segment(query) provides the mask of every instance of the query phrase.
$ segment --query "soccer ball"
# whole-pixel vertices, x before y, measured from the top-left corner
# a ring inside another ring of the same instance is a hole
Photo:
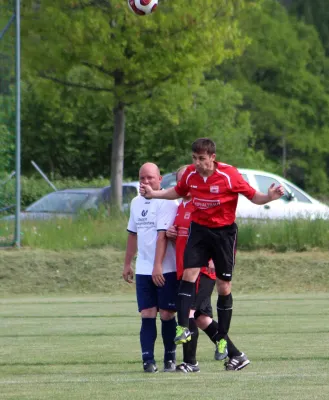
[[[145,15],[150,14],[155,11],[156,8],[158,4],[158,0],[128,0],[128,5],[131,10],[134,14],[141,15]]]

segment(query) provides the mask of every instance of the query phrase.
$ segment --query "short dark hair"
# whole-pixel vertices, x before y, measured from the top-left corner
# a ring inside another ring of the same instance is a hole
[[[192,147],[192,152],[198,154],[206,152],[209,156],[216,153],[216,146],[214,142],[211,139],[207,138],[200,138],[193,142]]]

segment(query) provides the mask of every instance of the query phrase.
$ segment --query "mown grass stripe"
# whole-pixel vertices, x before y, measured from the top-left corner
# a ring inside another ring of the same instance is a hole
[[[25,335],[17,334],[11,334],[5,335],[7,334],[1,335],[0,333],[0,338],[14,338],[12,339],[22,338],[55,337],[55,338],[60,337],[118,337],[122,337],[122,335],[118,333],[68,333],[64,334],[23,334]],[[302,334],[306,335],[311,334],[325,334],[329,333],[329,329],[324,330],[310,330],[300,331],[302,330],[296,331],[282,331],[276,332],[282,335],[291,335]],[[275,332],[265,332],[262,330],[258,330],[260,331],[236,332],[234,333],[240,336],[257,335],[263,335],[261,336],[270,335],[275,335]],[[128,333],[126,331],[125,336],[136,336],[136,332]]]

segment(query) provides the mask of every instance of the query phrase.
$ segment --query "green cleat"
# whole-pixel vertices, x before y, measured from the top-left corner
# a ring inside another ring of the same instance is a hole
[[[227,341],[225,339],[221,339],[220,341],[216,343],[217,348],[215,354],[216,361],[217,360],[224,360],[228,355],[227,345]]]
[[[176,336],[174,340],[175,344],[181,344],[189,342],[191,339],[191,333],[188,328],[183,327],[178,325],[176,328]]]

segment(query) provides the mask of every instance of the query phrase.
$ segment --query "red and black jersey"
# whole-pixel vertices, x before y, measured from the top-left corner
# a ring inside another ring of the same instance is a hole
[[[176,249],[176,257],[177,277],[179,280],[182,278],[184,267],[184,252],[186,245],[188,237],[189,232],[189,228],[191,221],[191,217],[195,207],[193,205],[192,201],[187,202],[183,202],[179,205],[175,219],[174,224],[177,230]],[[208,276],[212,279],[216,279],[216,274],[208,272],[207,266],[202,267],[200,272]]]
[[[182,177],[175,187],[177,194],[181,197],[185,197],[189,192],[195,209],[192,213],[192,221],[199,224],[212,228],[220,227],[233,224],[236,217],[236,211],[238,199],[238,195],[242,194],[250,200],[254,197],[256,190],[249,185],[243,178],[235,167],[223,163],[215,162],[216,168],[213,174],[208,177],[202,177],[196,170],[194,165],[191,165],[187,168]]]

